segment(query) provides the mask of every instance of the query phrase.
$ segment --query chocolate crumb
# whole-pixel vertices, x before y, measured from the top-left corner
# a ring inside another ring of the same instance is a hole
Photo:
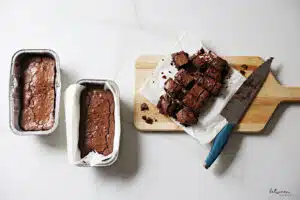
[[[155,81],[152,81],[153,84]]]
[[[144,115],[143,117],[142,115],[142,118],[145,122],[149,124],[153,124],[153,119]]]
[[[153,124],[153,119],[149,117],[146,119],[146,123],[151,124]]]
[[[147,104],[146,103],[142,103],[141,106],[141,111],[145,111],[150,109],[149,108]]]
[[[164,59],[161,60],[164,61]]]
[[[164,72],[161,72],[161,74],[164,74]]]
[[[159,120],[155,119],[155,123],[156,122]]]
[[[170,73],[171,73],[171,71],[167,71]]]
[[[174,63],[173,62],[170,63],[173,67]]]
[[[164,75],[164,76],[161,77],[164,79],[168,78]]]
[[[246,73],[246,72],[242,70],[240,70],[240,72],[244,77]]]
[[[242,67],[241,68],[245,69],[246,71],[248,68],[248,66],[244,64],[240,66]]]

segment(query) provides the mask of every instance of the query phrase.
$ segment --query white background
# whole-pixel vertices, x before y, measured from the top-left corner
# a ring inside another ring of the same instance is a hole
[[[285,85],[300,86],[299,76],[300,72],[299,56],[300,50],[300,2],[296,0],[260,1],[217,1],[183,0],[177,1],[147,0],[96,0],[8,1],[0,0],[0,66],[1,104],[0,129],[0,200],[9,200],[98,199],[150,199],[231,199],[300,199],[300,174],[299,123],[300,109],[299,104],[284,104],[277,110],[265,131],[259,135],[247,135],[233,134],[224,154],[210,170],[204,170],[202,164],[208,151],[189,136],[185,134],[162,134],[140,133],[134,129],[132,122],[135,59],[141,54],[163,54],[168,52],[181,32],[187,30],[197,35],[200,39],[205,40],[222,55],[258,55],[263,57],[274,56],[278,64],[274,69],[278,79]],[[60,127],[49,137],[22,137],[13,135],[8,127],[8,81],[11,58],[14,52],[22,48],[50,48],[57,52],[61,61],[63,88],[81,78],[112,78],[119,84],[122,98],[122,137],[120,158],[111,168],[77,168],[67,163],[63,109],[61,109]],[[289,191],[293,194],[292,198],[269,194],[270,188]]]

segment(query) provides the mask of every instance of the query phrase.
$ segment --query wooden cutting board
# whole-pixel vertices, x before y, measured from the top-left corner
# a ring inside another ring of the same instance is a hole
[[[275,78],[272,73],[270,73],[258,95],[241,121],[237,129],[238,132],[247,132],[256,133],[261,131],[265,126],[271,117],[273,113],[279,104],[284,101],[300,101],[300,87],[290,87],[282,86]],[[134,123],[137,129],[141,131],[182,131],[181,128],[174,123],[166,116],[159,114],[158,109],[139,94],[139,90],[147,78],[148,78],[162,56],[153,56],[141,56],[136,60],[135,71],[135,88],[134,119]],[[238,70],[242,69],[240,66],[245,63],[248,67],[245,76],[249,76],[253,70],[263,63],[263,61],[260,57],[252,56],[226,56],[225,59],[229,62],[230,66]],[[147,124],[142,118],[142,116],[146,116],[156,120],[151,124]],[[146,111],[141,111],[140,105],[144,102],[148,104],[150,110]]]

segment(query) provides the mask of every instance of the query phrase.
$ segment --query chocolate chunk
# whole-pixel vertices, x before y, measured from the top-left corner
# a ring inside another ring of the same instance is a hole
[[[141,106],[141,111],[145,111],[150,109],[149,108],[147,104],[146,103],[142,103]]]
[[[142,119],[146,121],[147,120],[147,116],[143,115],[142,118]]]
[[[190,88],[194,82],[194,80],[193,76],[189,74],[186,70],[182,69],[181,69],[176,73],[175,78],[175,80],[184,87],[186,88]]]
[[[171,96],[177,98],[175,97],[180,97],[182,92],[183,87],[181,86],[177,83],[171,78],[170,78],[165,82],[164,86],[164,90]]]
[[[185,65],[188,64],[189,60],[189,55],[183,51],[179,51],[181,52],[174,53],[172,54],[172,58],[174,63],[176,67],[176,68],[180,69],[181,68]]]
[[[168,78],[164,75],[161,77],[164,79]]]
[[[198,119],[198,116],[190,109],[186,107],[185,107],[179,111],[176,115],[176,117],[179,123],[180,123],[186,126],[189,126],[197,123]]]

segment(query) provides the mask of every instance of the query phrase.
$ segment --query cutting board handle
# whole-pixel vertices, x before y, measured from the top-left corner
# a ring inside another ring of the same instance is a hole
[[[282,101],[295,102],[300,102],[300,87],[291,87],[283,86],[284,95],[282,99]]]

